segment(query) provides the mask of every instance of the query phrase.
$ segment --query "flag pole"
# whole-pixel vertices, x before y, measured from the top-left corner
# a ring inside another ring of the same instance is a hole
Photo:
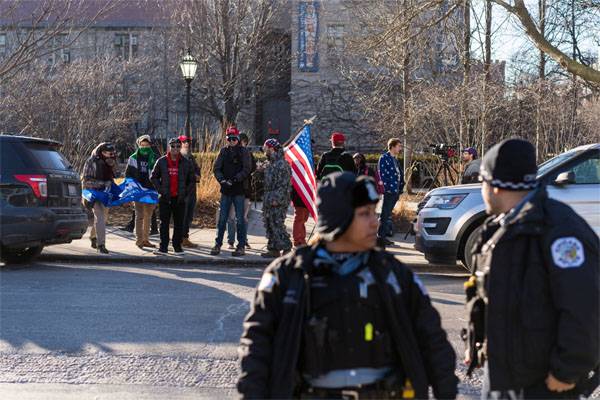
[[[313,115],[310,119],[305,119],[302,127],[282,145],[285,147],[289,145],[302,131],[305,127],[307,125],[312,125],[317,116],[318,115]]]

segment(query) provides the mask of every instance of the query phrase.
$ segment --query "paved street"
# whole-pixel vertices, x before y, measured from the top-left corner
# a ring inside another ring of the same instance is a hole
[[[0,399],[104,399],[113,398],[150,399],[221,398],[234,396],[234,384],[237,376],[236,347],[241,331],[241,322],[248,309],[248,304],[261,273],[261,268],[244,268],[161,265],[95,265],[46,263],[40,262],[35,265],[0,269]],[[456,348],[462,352],[462,344],[457,340],[463,314],[462,277],[435,275],[424,273],[422,277],[435,304],[442,313],[444,324]],[[470,399],[478,390],[472,385],[461,385],[461,393]]]

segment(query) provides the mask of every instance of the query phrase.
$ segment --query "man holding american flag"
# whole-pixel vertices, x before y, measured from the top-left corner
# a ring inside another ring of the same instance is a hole
[[[285,159],[290,165],[292,173],[292,186],[297,195],[298,199],[303,203],[308,212],[315,222],[317,221],[316,192],[317,187],[314,169],[313,154],[311,146],[311,126],[315,116],[309,120],[305,120],[303,128],[284,146]],[[296,235],[294,235],[294,246],[303,244],[301,240],[296,241]],[[301,219],[305,222],[306,220],[303,216]]]

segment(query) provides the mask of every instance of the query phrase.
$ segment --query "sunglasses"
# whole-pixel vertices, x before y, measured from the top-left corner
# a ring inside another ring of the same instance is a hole
[[[240,139],[236,138],[227,138],[227,141],[237,141]]]
[[[180,148],[182,147],[181,144],[171,144],[170,147],[173,148]]]

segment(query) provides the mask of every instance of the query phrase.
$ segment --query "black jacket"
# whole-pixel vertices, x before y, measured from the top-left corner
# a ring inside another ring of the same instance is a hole
[[[163,202],[167,202],[171,200],[170,187],[170,178],[168,168],[167,154],[157,160],[151,175],[151,180],[159,195],[159,201]],[[178,172],[178,202],[184,202],[187,196],[188,196],[196,189],[196,181],[192,163],[184,157],[182,156],[179,161]]]
[[[323,168],[328,164],[332,164],[337,163],[345,171],[351,172],[356,174],[356,167],[353,159],[351,154],[345,152],[345,148],[332,148],[331,150],[324,153],[322,155],[317,166],[316,172],[316,176],[318,180],[322,179]]]
[[[220,184],[224,181],[230,181],[232,185],[225,185],[221,184],[221,193],[229,196],[244,195],[244,181],[250,174],[252,167],[251,157],[247,149],[240,145],[235,146],[227,146],[221,149],[215,162],[213,170],[216,179]]]
[[[301,348],[302,327],[306,316],[307,293],[304,274],[311,269],[317,246],[301,247],[288,255],[274,261],[266,270],[259,286],[264,288],[256,292],[250,313],[246,317],[239,351],[242,371],[237,387],[244,398],[290,398],[300,383],[297,367]],[[371,251],[369,267],[377,282],[389,320],[391,333],[397,340],[394,345],[413,385],[417,398],[428,398],[428,386],[432,385],[436,398],[455,398],[458,380],[454,374],[455,364],[455,354],[441,326],[439,314],[432,306],[429,298],[416,282],[411,271],[389,254],[378,251]],[[401,287],[401,294],[396,295],[395,289],[384,281],[389,270],[393,270]]]
[[[493,218],[486,221],[483,234],[476,246],[475,267],[486,276],[477,283],[488,300],[486,314],[487,358],[492,391],[525,388],[544,381],[550,371],[560,381],[580,384],[599,363],[599,303],[599,240],[587,223],[565,204],[548,198],[544,187],[523,207],[515,218],[502,228]],[[491,238],[496,246],[483,246]]]

